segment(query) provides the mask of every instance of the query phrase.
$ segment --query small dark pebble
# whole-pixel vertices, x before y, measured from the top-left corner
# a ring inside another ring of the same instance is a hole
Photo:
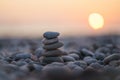
[[[72,53],[73,54],[69,54],[69,56],[73,57],[75,60],[79,60],[79,55]]]
[[[13,58],[13,60],[17,61],[16,60],[24,59],[31,58],[31,54],[29,53],[20,53],[16,54]]]
[[[106,47],[101,47],[97,49],[95,53],[105,53],[105,54],[110,52],[110,49]]]
[[[112,61],[115,60],[119,60],[120,58],[120,54],[113,54],[108,56],[104,59],[104,63],[107,64]]]
[[[75,54],[79,55],[80,58],[81,56],[81,55],[80,51],[76,50],[70,50],[69,53],[71,54]]]
[[[104,66],[98,63],[94,63],[90,64],[90,66],[91,67],[98,71],[102,71],[100,72],[104,71]]]
[[[89,65],[89,64],[97,62],[97,60],[93,58],[88,56],[89,57],[85,57],[83,60]]]
[[[75,61],[75,59],[73,57],[69,56],[62,56],[63,61],[66,62]]]
[[[39,48],[35,50],[34,55],[38,58],[40,58],[42,56],[43,50],[42,48]]]
[[[87,66],[87,63],[86,62],[81,60],[82,61],[78,61],[72,62],[75,64],[83,68],[84,70]]]
[[[95,54],[95,58],[99,60],[103,60],[105,58],[105,54],[98,52],[96,53]]]
[[[94,56],[94,53],[89,50],[88,50],[84,48],[81,50],[81,53],[85,56]]]
[[[71,70],[75,68],[76,67],[80,67],[72,62],[68,62],[67,65]]]

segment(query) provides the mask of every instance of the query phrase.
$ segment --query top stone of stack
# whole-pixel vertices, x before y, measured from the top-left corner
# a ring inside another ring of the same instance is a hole
[[[57,32],[49,32],[51,31],[47,32],[43,34],[44,38],[48,39],[52,39],[57,37],[61,34]]]

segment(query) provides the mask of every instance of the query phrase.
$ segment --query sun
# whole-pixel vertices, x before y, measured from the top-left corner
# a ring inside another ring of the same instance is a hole
[[[96,30],[99,29],[103,28],[104,24],[104,19],[102,15],[98,13],[92,13],[89,15],[88,22],[89,20],[89,25],[94,29]]]

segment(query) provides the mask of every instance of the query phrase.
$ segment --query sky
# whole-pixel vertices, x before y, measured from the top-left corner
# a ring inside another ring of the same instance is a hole
[[[69,36],[77,35],[81,36],[86,35],[100,34],[111,33],[119,33],[120,31],[120,7],[119,2],[120,4],[120,0],[0,0],[0,36],[20,36],[18,37],[25,36],[38,36],[42,35],[43,32],[48,31],[57,31],[61,33],[64,37],[64,35]],[[97,13],[101,14],[104,18],[104,28],[97,30],[92,29],[89,24],[88,22],[88,18],[91,13]]]

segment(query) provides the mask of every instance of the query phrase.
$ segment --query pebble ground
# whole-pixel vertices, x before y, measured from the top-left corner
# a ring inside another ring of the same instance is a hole
[[[64,45],[61,49],[61,51],[63,51],[68,54],[59,57],[61,58],[62,60],[63,58],[63,62],[54,62],[49,64],[45,64],[42,62],[41,61],[43,58],[43,52],[42,43],[42,38],[40,39],[0,39],[0,80],[120,80],[120,36],[116,36],[115,35],[111,36],[107,36],[91,37],[82,37],[80,38],[72,37],[60,39],[64,44]],[[59,58],[50,57],[48,61],[50,60],[53,61],[57,61],[58,59]],[[49,39],[52,37],[48,36],[48,40]],[[57,32],[57,36],[59,35]],[[43,35],[46,36],[46,34]]]

